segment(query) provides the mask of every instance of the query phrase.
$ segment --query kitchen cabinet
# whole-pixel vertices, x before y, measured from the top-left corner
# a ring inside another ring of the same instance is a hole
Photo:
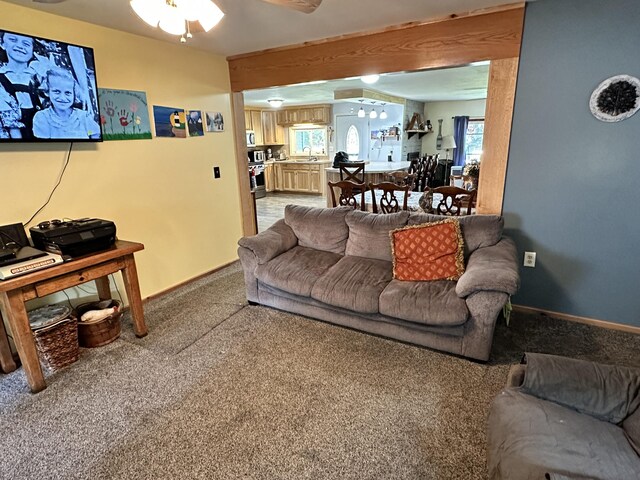
[[[285,135],[284,128],[277,123],[276,111],[251,109],[244,111],[246,129],[255,131],[255,140],[256,146],[281,145],[285,145]]]
[[[266,192],[272,192],[277,190],[276,179],[276,175],[275,173],[277,168],[271,163],[265,163],[264,177],[265,179],[265,188]]]
[[[277,113],[277,123],[281,125],[290,125],[300,123],[329,124],[331,120],[331,105],[314,105],[316,106],[294,107],[279,110]]]
[[[297,192],[325,194],[326,190],[324,183],[324,171],[330,162],[288,162],[286,163],[275,163],[274,182],[279,183],[276,188],[277,190]]]
[[[245,120],[245,126],[246,130],[250,130],[255,132],[255,139],[256,145],[263,145],[263,139],[262,116],[260,110],[244,110]]]
[[[284,128],[277,123],[277,113],[274,111],[261,111],[261,120],[263,139],[263,145],[284,145],[285,139]]]

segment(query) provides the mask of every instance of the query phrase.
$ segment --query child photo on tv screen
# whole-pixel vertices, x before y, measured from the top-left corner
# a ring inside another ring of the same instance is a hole
[[[76,46],[61,42],[0,30],[0,140],[30,141],[45,140],[101,140],[97,102],[97,90],[93,52],[91,48]]]

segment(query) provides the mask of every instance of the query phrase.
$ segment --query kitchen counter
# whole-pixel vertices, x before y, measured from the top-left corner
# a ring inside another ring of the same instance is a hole
[[[313,164],[327,164],[332,163],[331,160],[326,159],[314,161],[304,159],[298,160],[289,159],[287,160],[268,160],[264,162],[267,164]]]
[[[388,173],[395,171],[402,170],[406,170],[410,167],[411,163],[406,161],[394,162],[371,162],[365,161],[365,174],[369,174]],[[339,169],[331,167],[326,169],[326,173],[339,173]]]

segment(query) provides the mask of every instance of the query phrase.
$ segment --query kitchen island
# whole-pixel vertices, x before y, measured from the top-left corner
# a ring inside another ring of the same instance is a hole
[[[327,159],[321,159],[319,160],[269,160],[265,162],[265,184],[267,192],[278,191],[286,192],[309,193],[326,195],[326,181],[323,181],[325,176],[324,171],[332,162]]]
[[[407,161],[393,162],[370,162],[365,160],[365,182],[367,185],[371,183],[380,183],[390,181],[388,174],[395,171],[407,171],[412,163]],[[340,177],[339,168],[325,168],[325,179],[324,184],[326,188],[328,182],[334,183],[340,181]],[[331,195],[330,194],[327,187],[326,198],[328,207],[332,207]]]

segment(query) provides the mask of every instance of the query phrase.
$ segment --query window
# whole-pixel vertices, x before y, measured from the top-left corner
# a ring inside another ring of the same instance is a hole
[[[327,128],[323,126],[314,127],[290,128],[290,143],[291,155],[295,156],[310,155],[326,155],[327,147]]]
[[[345,146],[346,144],[346,152],[349,156],[349,158],[353,160],[358,158],[359,154],[360,147],[360,143],[359,136],[357,128],[353,124],[347,130]]]
[[[468,124],[465,140],[465,163],[467,163],[474,160],[479,162],[481,158],[482,150],[484,127],[484,120],[470,120]]]

